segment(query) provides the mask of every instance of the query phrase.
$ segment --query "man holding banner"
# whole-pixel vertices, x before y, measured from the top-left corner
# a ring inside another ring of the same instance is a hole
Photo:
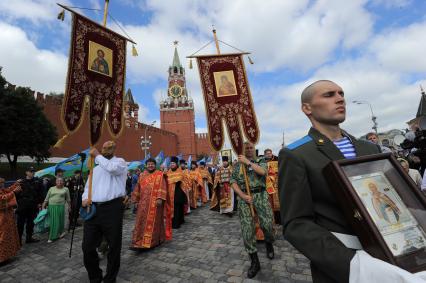
[[[123,212],[124,210],[123,201],[126,194],[125,187],[126,187],[127,167],[125,160],[114,156],[116,145],[113,141],[108,141],[103,144],[101,155],[96,148],[92,148],[89,153],[98,165],[93,169],[92,194],[92,204],[95,208],[95,215],[84,222],[84,230],[82,247],[84,258],[84,264],[89,276],[90,282],[115,282],[120,266],[120,257],[122,241]],[[102,277],[102,271],[99,267],[99,260],[96,248],[104,235],[109,245],[108,261],[106,275]],[[88,198],[89,182],[87,182],[85,188],[82,198],[82,206],[87,208],[88,202]]]
[[[238,155],[238,161],[233,170],[230,182],[233,189],[239,196],[238,203],[238,208],[242,233],[245,248],[249,255],[252,262],[247,274],[249,278],[253,278],[260,269],[260,264],[257,253],[256,242],[254,216],[250,207],[252,204],[259,219],[260,225],[264,233],[267,255],[268,259],[273,259],[274,255],[273,240],[274,242],[273,227],[273,216],[271,207],[268,199],[268,195],[265,188],[265,179],[267,172],[267,166],[263,159],[258,160],[254,160],[255,152],[254,146],[249,142],[244,142],[244,155]],[[249,186],[250,194],[247,193],[245,178],[243,171],[243,167],[245,167],[249,181]]]

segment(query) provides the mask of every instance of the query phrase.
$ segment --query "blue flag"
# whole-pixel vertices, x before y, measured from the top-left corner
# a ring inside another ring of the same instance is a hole
[[[203,158],[197,162],[198,166],[201,162],[204,162],[205,164],[206,160],[205,162],[205,157]]]
[[[171,158],[170,157],[166,157],[163,163],[162,162],[162,166],[166,167],[164,168],[169,168],[170,164],[170,163]]]
[[[128,166],[128,170],[134,170],[138,168],[141,168],[143,164],[142,163],[141,161],[131,161],[133,162],[129,162],[127,168]]]
[[[179,161],[183,159],[183,154],[182,153],[177,156],[177,157]]]
[[[149,152],[146,157],[145,159],[144,157],[144,159],[140,161],[144,166],[146,161],[147,160],[152,157],[151,156],[151,155]]]
[[[57,165],[55,165],[43,169],[36,172],[34,176],[40,178],[47,175],[55,176],[56,166]]]
[[[190,168],[191,168],[192,156],[191,154],[188,158],[187,163],[187,167]]]
[[[209,156],[207,160],[206,159],[206,164],[212,164],[213,158],[212,160],[212,156]]]
[[[156,163],[159,167],[161,164],[164,160],[164,152],[161,150],[159,154],[155,157]]]
[[[60,169],[64,170],[64,177],[68,177],[73,175],[75,170],[80,170],[81,168],[81,158],[79,154],[76,154],[60,162],[56,165],[56,169]],[[81,152],[86,155],[86,157],[83,164],[83,172],[89,171],[88,170],[87,165],[87,161],[89,157],[89,149],[87,149]]]

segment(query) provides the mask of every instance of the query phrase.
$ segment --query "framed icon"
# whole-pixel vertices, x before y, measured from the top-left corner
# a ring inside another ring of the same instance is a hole
[[[104,46],[98,43],[89,40],[88,66],[88,70],[107,76],[112,77],[113,57],[113,52],[111,49]]]
[[[235,81],[234,72],[231,70],[227,71],[213,72],[214,80],[216,88],[216,96],[220,98],[220,97],[224,97],[237,95],[237,90]]]
[[[408,175],[404,172],[399,163],[390,153],[366,156],[348,160],[333,161],[325,168],[324,172],[330,185],[336,196],[346,217],[359,238],[364,249],[373,256],[412,272],[426,271],[426,199]]]

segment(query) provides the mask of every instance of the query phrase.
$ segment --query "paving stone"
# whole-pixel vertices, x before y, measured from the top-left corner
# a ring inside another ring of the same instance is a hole
[[[259,255],[262,268],[255,278],[249,280],[246,276],[250,263],[249,258],[243,246],[238,216],[231,218],[209,210],[206,206],[191,212],[190,216],[185,216],[185,224],[179,229],[173,231],[173,240],[151,250],[138,253],[129,250],[135,217],[128,209],[125,213],[123,231],[123,240],[121,264],[120,271],[117,279],[117,283],[134,282],[169,282],[173,283],[184,282],[216,283],[221,282],[242,282],[247,283],[270,282],[312,282],[308,260],[283,239],[281,232],[277,233],[274,245],[276,249],[276,258],[272,261],[266,258],[264,243],[258,243]],[[75,230],[72,257],[68,257],[71,234],[67,234],[65,238],[48,245],[47,240],[47,234],[35,235],[42,241],[31,245],[24,245],[16,258],[9,263],[0,267],[0,282],[88,282],[88,277],[84,266],[81,245],[83,230],[81,226]],[[100,267],[105,271],[107,261],[104,257],[100,262]],[[280,226],[277,231],[282,231]]]

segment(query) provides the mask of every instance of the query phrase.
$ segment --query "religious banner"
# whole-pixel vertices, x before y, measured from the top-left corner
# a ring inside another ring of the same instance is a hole
[[[83,121],[86,96],[89,100],[90,145],[95,145],[101,136],[105,112],[108,104],[109,111],[106,118],[109,130],[112,136],[117,137],[121,132],[123,121],[123,97],[125,84],[126,38],[78,14],[73,12],[71,44],[65,95],[61,116],[65,131],[69,134],[77,131]]]
[[[224,120],[232,147],[237,154],[242,154],[243,150],[243,131],[247,140],[254,144],[257,143],[259,136],[259,130],[254,109],[249,86],[242,56],[245,53],[232,54],[196,56],[200,75],[207,116],[209,139],[211,145],[214,150],[218,151],[222,148],[224,141],[224,135],[223,122]]]

